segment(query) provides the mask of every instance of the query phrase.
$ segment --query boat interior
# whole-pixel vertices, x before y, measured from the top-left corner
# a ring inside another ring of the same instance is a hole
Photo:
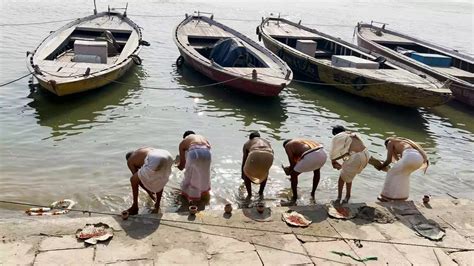
[[[44,60],[53,60],[66,63],[75,62],[105,64],[114,64],[122,51],[131,35],[131,31],[95,28],[90,28],[76,27],[68,37],[51,53]]]
[[[220,27],[211,23],[208,23],[198,18],[194,18],[180,27],[179,39],[182,40],[195,50],[202,56],[213,61],[223,67],[240,68],[268,68],[268,65],[260,57],[257,50],[253,47],[242,41],[232,34]]]
[[[359,31],[363,36],[382,46],[386,47],[403,55],[425,64],[439,71],[465,80],[470,82],[474,82],[474,64],[463,59],[451,56],[450,54],[417,42],[382,30],[378,28],[363,28]]]
[[[334,56],[350,56],[355,57],[369,61],[375,62],[379,64],[378,69],[394,69],[389,65],[385,64],[386,60],[384,57],[373,58],[362,53],[357,50],[310,31],[297,27],[293,25],[278,21],[270,20],[266,25],[264,29],[274,39],[316,59],[321,62],[327,64],[331,64]]]

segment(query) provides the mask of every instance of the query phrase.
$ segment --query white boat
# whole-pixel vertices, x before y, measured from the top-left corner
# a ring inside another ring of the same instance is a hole
[[[42,87],[59,96],[77,93],[101,87],[120,78],[133,64],[141,64],[141,60],[138,55],[142,45],[150,45],[142,39],[140,27],[128,18],[125,11],[121,13],[109,8],[108,12],[103,12],[75,20],[65,25],[45,38],[34,51],[27,53],[27,65]]]

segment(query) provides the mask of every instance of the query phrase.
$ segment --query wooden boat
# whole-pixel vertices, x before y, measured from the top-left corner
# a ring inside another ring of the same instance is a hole
[[[434,77],[441,81],[445,81],[449,80],[453,82],[450,87],[456,100],[463,102],[474,107],[474,58],[466,54],[461,53],[456,50],[450,49],[391,30],[386,30],[386,25],[382,23],[381,27],[370,24],[358,23],[356,32],[358,44],[363,47],[389,58],[400,62]]]
[[[281,57],[294,70],[317,82],[324,82],[344,91],[360,96],[391,104],[412,107],[426,107],[440,105],[448,101],[451,97],[451,92],[444,84],[429,76],[420,76],[398,67],[387,61],[382,57],[377,57],[358,47],[342,40],[304,26],[281,18],[265,18],[257,29],[257,34],[263,41],[266,47]]]
[[[181,55],[177,62],[178,66],[185,62],[196,70],[213,80],[242,91],[262,96],[275,96],[292,81],[292,73],[287,64],[267,49],[240,33],[214,20],[212,16],[208,17],[197,13],[197,15],[188,16],[177,26],[174,32],[174,39]]]
[[[77,93],[101,87],[121,77],[132,65],[142,63],[138,55],[142,45],[149,45],[143,40],[140,28],[126,16],[126,11],[122,14],[110,8],[107,12],[99,13],[72,21],[51,34],[41,42],[34,52],[27,54],[27,65],[42,87],[59,96]]]

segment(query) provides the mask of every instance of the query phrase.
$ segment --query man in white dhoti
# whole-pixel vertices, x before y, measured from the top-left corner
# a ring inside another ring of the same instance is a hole
[[[150,148],[141,148],[126,154],[127,165],[133,175],[130,179],[133,197],[133,202],[131,207],[126,212],[130,215],[135,215],[139,212],[138,203],[139,186],[143,188],[155,202],[155,207],[153,212],[158,212],[160,207],[160,203],[164,187],[168,182],[171,172],[171,168],[173,164],[173,159],[170,153],[166,150]]]
[[[332,162],[333,168],[340,170],[340,176],[338,182],[338,196],[335,202],[338,205],[341,201],[344,184],[346,184],[346,196],[342,203],[347,203],[351,196],[352,181],[356,175],[361,173],[363,169],[367,166],[370,156],[369,152],[359,136],[355,133],[347,131],[343,126],[336,126],[331,130],[334,136],[332,140],[330,158]],[[337,161],[341,159],[343,160],[342,165]]]
[[[311,193],[311,197],[314,198],[315,192],[318,186],[320,179],[320,169],[325,163],[327,159],[327,156],[321,143],[307,139],[298,138],[296,139],[286,140],[282,143],[287,155],[290,165],[284,168],[285,174],[290,176],[291,187],[293,196],[291,201],[295,202],[298,198],[297,193],[298,177],[301,173],[308,172],[313,172],[313,183]]]
[[[411,174],[418,169],[423,168],[425,172],[429,164],[429,161],[425,152],[420,145],[413,141],[405,138],[397,137],[386,138],[385,144],[387,151],[387,157],[384,163],[377,168],[380,170],[391,164],[392,162],[396,162],[387,172],[384,186],[382,192],[378,198],[381,201],[405,200],[409,198],[410,182],[409,178]]]
[[[196,200],[200,200],[203,196],[208,195],[211,188],[210,179],[211,151],[210,150],[211,146],[205,137],[196,134],[192,131],[186,131],[183,136],[183,139],[179,146],[179,155],[180,161],[177,168],[181,170],[186,169],[184,175],[184,179],[181,184],[181,189],[183,194],[189,201]]]

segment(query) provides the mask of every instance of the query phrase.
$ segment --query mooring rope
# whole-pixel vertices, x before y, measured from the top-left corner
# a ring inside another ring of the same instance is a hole
[[[31,71],[30,73],[24,75],[20,77],[15,79],[8,82],[7,82],[0,84],[0,87],[2,87],[18,81],[22,79],[31,75],[32,75]]]
[[[360,241],[387,244],[401,245],[434,248],[448,249],[460,251],[474,251],[474,248],[456,247],[444,246],[421,244],[392,241],[368,239],[330,236],[326,235],[311,234],[299,232],[295,233],[295,235],[308,236],[315,237],[332,239],[336,240],[355,241]],[[140,216],[129,216],[129,218],[145,219],[174,223],[180,223],[197,225],[201,225],[234,229],[244,230],[265,232],[272,233],[287,234],[289,232],[268,229],[256,228],[250,228],[238,226],[206,223],[204,222],[195,223],[191,221],[183,221],[173,220],[155,217],[144,216]],[[121,214],[107,212],[103,212],[80,209],[70,209],[70,212],[79,212],[85,214],[97,214],[111,216],[121,216]],[[41,205],[32,203],[12,201],[0,200],[0,203],[15,205],[27,206],[36,207],[44,207],[49,205]]]

